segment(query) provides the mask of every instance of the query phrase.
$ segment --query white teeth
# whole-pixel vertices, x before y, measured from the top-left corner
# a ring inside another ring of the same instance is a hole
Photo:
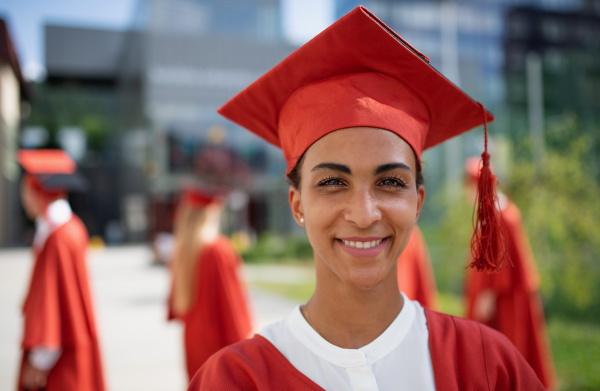
[[[379,239],[381,240],[376,240],[364,242],[356,241],[351,241],[343,240],[343,243],[347,246],[362,249],[368,249],[374,247],[378,245],[382,242],[383,239]]]

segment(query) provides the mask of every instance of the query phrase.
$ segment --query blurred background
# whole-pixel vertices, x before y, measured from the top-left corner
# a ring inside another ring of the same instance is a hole
[[[233,189],[225,216],[225,231],[236,241],[248,265],[310,265],[312,254],[303,231],[295,224],[289,212],[284,160],[279,150],[217,115],[215,109],[329,24],[361,3],[430,59],[431,64],[496,115],[490,127],[492,160],[503,191],[520,207],[542,278],[541,288],[560,385],[563,390],[600,390],[600,119],[600,0],[313,0],[141,0],[81,1],[0,0],[0,230],[0,259],[31,243],[33,230],[20,205],[18,193],[20,170],[15,158],[18,148],[65,148],[92,184],[92,192],[70,195],[70,204],[86,225],[95,248],[150,247],[161,234],[171,232],[173,212],[182,180],[212,178]],[[443,310],[461,315],[464,267],[470,240],[472,207],[463,194],[464,158],[482,153],[483,130],[474,130],[423,154],[427,199],[420,223],[431,253]],[[309,297],[314,281],[253,282],[256,287],[301,301]],[[146,252],[148,264],[160,255]]]

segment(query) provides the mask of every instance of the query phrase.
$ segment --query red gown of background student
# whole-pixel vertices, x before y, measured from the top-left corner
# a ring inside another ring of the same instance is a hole
[[[181,318],[184,323],[184,336],[187,372],[190,380],[203,363],[214,353],[224,347],[249,337],[252,331],[252,318],[245,290],[238,274],[241,259],[227,238],[221,237],[216,241],[204,247],[198,256],[198,266],[195,273],[194,299],[192,306],[188,312]],[[170,318],[174,318],[171,310]]]
[[[428,250],[422,233],[418,226],[415,226],[407,246],[398,259],[398,284],[401,291],[406,294],[409,299],[418,301],[422,306],[434,309],[438,309],[438,294],[434,275]]]
[[[470,269],[467,276],[466,297],[467,303],[467,318],[474,319],[474,304],[477,297],[483,290],[490,290],[494,292],[497,298],[495,316],[485,324],[502,332],[514,344],[534,370],[546,388],[552,388],[555,383],[555,376],[550,346],[548,340],[543,309],[539,293],[540,279],[518,207],[509,201],[506,206],[502,211],[502,220],[506,237],[508,259],[512,264],[497,273],[478,272],[474,269]]]
[[[74,214],[71,219],[51,233],[40,252],[36,254],[29,290],[23,307],[24,319],[23,357],[20,372],[30,350],[34,347],[43,347],[53,349],[63,349],[60,358],[48,374],[46,391],[103,391],[104,387],[100,354],[93,307],[88,279],[86,263],[86,254],[88,243],[88,235],[84,225]],[[19,391],[24,388],[19,384]]]
[[[507,339],[497,332],[477,323],[443,314],[425,308],[430,338],[429,340],[436,391],[470,391],[491,390],[538,391],[544,389],[530,367]],[[322,390],[322,388],[296,369],[269,341],[259,335],[255,335],[252,339],[235,344],[214,355],[198,372],[189,386],[188,391],[209,390]]]

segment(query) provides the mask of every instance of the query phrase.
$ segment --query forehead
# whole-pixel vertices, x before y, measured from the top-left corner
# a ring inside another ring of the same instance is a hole
[[[383,129],[368,127],[354,127],[339,130],[329,133],[309,147],[305,155],[305,166],[311,166],[325,162],[339,163],[359,167],[370,167],[393,162],[405,163],[414,169],[416,164],[414,152],[408,143],[395,133]]]

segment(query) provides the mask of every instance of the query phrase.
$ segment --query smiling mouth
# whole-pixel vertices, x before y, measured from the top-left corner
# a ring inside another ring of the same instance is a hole
[[[376,240],[368,241],[359,241],[339,240],[345,245],[353,248],[362,249],[370,249],[370,248],[378,246],[385,238]]]

